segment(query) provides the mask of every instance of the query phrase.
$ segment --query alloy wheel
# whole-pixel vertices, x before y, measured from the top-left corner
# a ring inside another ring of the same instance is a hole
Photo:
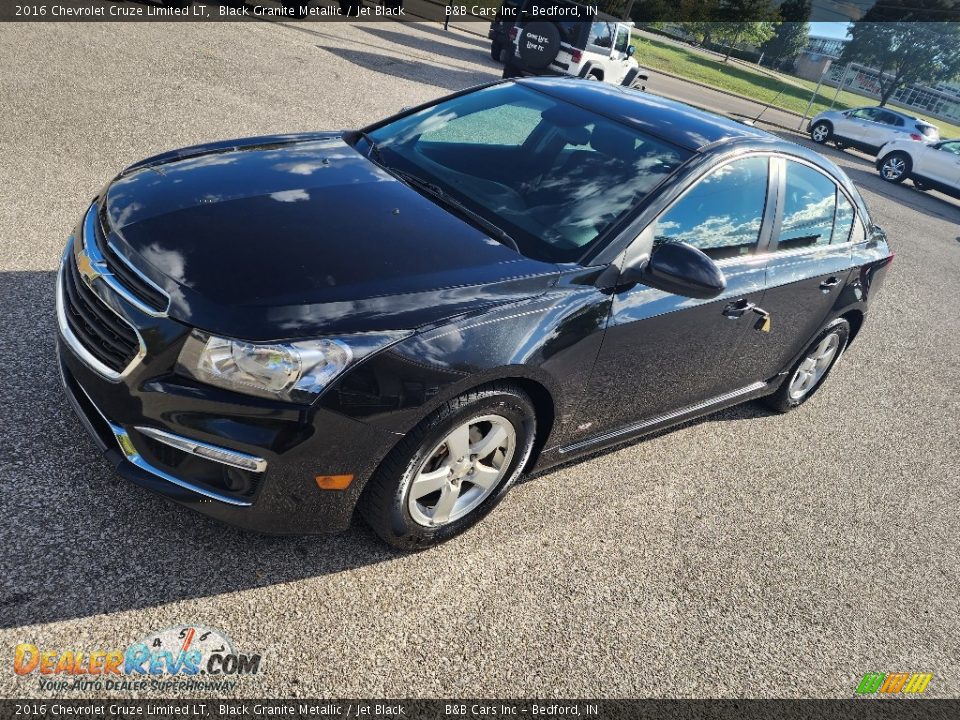
[[[882,177],[887,180],[896,180],[902,177],[906,168],[906,163],[900,156],[893,156],[886,159],[883,163],[881,170]]]
[[[840,344],[840,336],[836,333],[830,333],[824,337],[818,345],[804,358],[791,379],[789,387],[789,395],[791,399],[798,400],[811,391],[819,382],[829,369],[838,351]]]
[[[822,143],[826,141],[829,135],[829,128],[824,124],[819,124],[813,128],[812,135],[812,139],[818,143]]]
[[[408,493],[407,508],[413,520],[419,525],[435,527],[456,521],[479,507],[499,484],[509,469],[516,447],[516,431],[510,421],[499,415],[484,415],[459,425],[434,447],[415,475]]]

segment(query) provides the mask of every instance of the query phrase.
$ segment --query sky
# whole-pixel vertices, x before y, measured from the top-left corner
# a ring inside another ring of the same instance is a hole
[[[843,39],[847,37],[847,28],[850,23],[844,22],[810,22],[810,34],[814,36],[836,38]]]

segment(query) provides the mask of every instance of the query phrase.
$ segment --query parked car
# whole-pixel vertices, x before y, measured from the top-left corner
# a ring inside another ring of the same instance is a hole
[[[593,14],[593,8],[565,0],[526,0],[520,9],[520,19],[508,30],[512,50],[505,59],[504,78],[551,75],[565,75],[644,89],[648,76],[642,72],[634,56],[635,48],[630,42],[633,22],[624,22],[612,17]],[[541,19],[547,17],[568,18],[553,20]]]
[[[936,189],[949,195],[960,198],[960,139],[944,141],[931,145],[899,140],[888,143],[879,152],[876,161],[876,166],[882,179],[898,184],[909,177],[920,190]]]
[[[813,141],[822,144],[832,140],[839,148],[853,147],[875,155],[883,145],[894,140],[905,139],[931,144],[939,141],[939,131],[937,127],[920,118],[914,117],[883,107],[866,107],[844,111],[825,111],[814,117],[808,124],[807,129]]]
[[[510,31],[519,18],[519,11],[523,0],[506,0],[500,6],[488,31],[488,36],[491,40],[491,58],[502,64],[507,60],[511,45]]]
[[[837,166],[814,152],[761,131],[672,101],[600,83],[552,77],[482,85],[400,113],[360,130],[228,140],[159,154],[126,168],[95,197],[67,243],[55,289],[59,364],[68,397],[87,430],[124,477],[210,516],[254,530],[279,533],[338,531],[348,527],[356,510],[386,542],[402,548],[421,548],[457,535],[489,512],[523,473],[554,466],[739,402],[761,398],[778,411],[789,411],[813,396],[859,330],[893,255],[853,184]]]

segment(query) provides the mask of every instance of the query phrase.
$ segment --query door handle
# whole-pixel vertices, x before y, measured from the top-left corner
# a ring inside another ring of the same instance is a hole
[[[745,299],[741,299],[728,304],[723,311],[723,315],[733,320],[739,319],[741,317],[746,313],[752,310],[756,307],[756,304]]]
[[[830,292],[832,288],[838,285],[841,281],[838,277],[834,276],[820,283],[819,287],[825,294]]]

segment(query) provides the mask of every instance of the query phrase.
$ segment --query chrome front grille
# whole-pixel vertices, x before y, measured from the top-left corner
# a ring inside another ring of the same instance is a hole
[[[134,329],[102,301],[82,279],[72,253],[68,253],[64,261],[59,284],[61,319],[81,346],[101,364],[118,376],[137,358],[141,347],[139,337]]]
[[[91,223],[94,234],[94,241],[110,274],[133,296],[149,308],[153,314],[167,312],[169,305],[169,298],[166,293],[146,277],[125,258],[109,240],[110,226],[105,205],[96,212],[96,206],[90,210],[97,213],[96,222]]]

